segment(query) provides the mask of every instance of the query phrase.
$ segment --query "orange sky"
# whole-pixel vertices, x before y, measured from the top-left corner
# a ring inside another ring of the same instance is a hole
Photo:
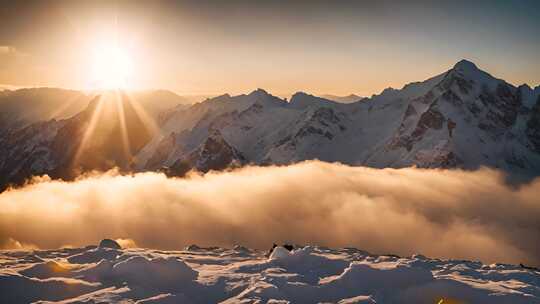
[[[367,96],[379,92],[389,86],[398,88],[409,82],[422,80],[445,71],[462,58],[474,61],[479,67],[514,84],[528,83],[532,86],[540,85],[540,45],[539,4],[535,1],[523,1],[509,6],[505,1],[480,1],[470,4],[462,0],[451,4],[433,1],[415,1],[404,3],[397,1],[341,1],[337,2],[315,1],[295,1],[282,5],[269,1],[182,1],[175,3],[167,1],[140,3],[125,1],[93,1],[85,3],[78,1],[44,1],[37,5],[13,3],[0,9],[0,84],[20,86],[50,86],[83,89],[92,88],[98,78],[109,77],[112,71],[96,72],[95,53],[115,45],[129,58],[129,86],[137,89],[160,88],[172,90],[182,94],[199,94],[244,93],[260,86],[275,94],[286,95],[300,90],[318,94],[357,94]]]

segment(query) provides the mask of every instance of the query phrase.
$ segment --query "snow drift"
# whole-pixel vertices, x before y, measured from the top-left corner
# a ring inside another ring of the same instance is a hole
[[[169,251],[146,249],[120,249],[115,256],[93,263],[73,264],[64,260],[78,254],[84,255],[95,250],[95,245],[82,248],[70,248],[47,250],[0,251],[0,303],[11,303],[213,303],[389,303],[422,304],[445,303],[528,303],[540,303],[539,273],[519,266],[500,264],[485,265],[478,262],[432,259],[419,255],[404,258],[372,255],[360,250],[348,248],[336,249],[308,246],[290,252],[282,247],[276,247],[279,253],[268,259],[263,251],[238,247],[230,249],[216,247],[204,248],[193,246],[180,251]],[[111,248],[97,248],[104,252]]]
[[[274,241],[331,246],[354,246],[377,253],[394,253],[406,255],[418,252],[433,257],[480,259],[486,262],[504,262],[540,265],[540,198],[540,178],[519,187],[506,185],[502,173],[484,168],[474,172],[456,170],[396,169],[375,169],[312,161],[279,167],[248,167],[228,172],[212,172],[202,176],[195,174],[183,179],[172,178],[156,173],[122,175],[112,172],[87,176],[73,182],[52,181],[43,176],[25,187],[0,193],[0,247],[9,248],[15,244],[48,248],[96,243],[103,238],[126,238],[134,246],[168,249],[177,249],[192,243],[208,246],[228,246],[240,244],[256,248],[268,248]]]

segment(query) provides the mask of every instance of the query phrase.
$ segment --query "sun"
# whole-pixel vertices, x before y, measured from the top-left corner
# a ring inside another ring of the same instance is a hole
[[[125,89],[129,87],[130,83],[130,79],[133,67],[133,63],[128,53],[118,45],[113,43],[109,44],[104,44],[96,47],[93,53],[92,70],[92,80],[91,86],[96,89]]]

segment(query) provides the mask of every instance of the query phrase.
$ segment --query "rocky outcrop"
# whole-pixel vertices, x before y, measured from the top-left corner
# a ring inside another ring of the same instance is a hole
[[[102,248],[119,249],[122,249],[122,247],[115,241],[111,239],[102,239],[97,247]]]
[[[245,164],[246,160],[244,156],[234,148],[228,144],[219,131],[214,130],[200,146],[185,157],[178,159],[170,168],[169,174],[176,176],[182,176],[191,170],[194,170],[202,172],[207,172],[211,170],[223,170],[227,168],[236,167]]]

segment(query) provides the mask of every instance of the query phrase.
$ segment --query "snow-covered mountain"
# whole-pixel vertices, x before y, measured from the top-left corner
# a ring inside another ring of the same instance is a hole
[[[127,133],[142,138],[130,151],[131,157],[122,163],[124,168],[142,171],[165,168],[173,174],[182,174],[192,168],[205,171],[244,164],[285,164],[311,159],[377,167],[397,167],[416,166],[430,168],[460,168],[473,169],[483,166],[498,168],[514,175],[528,177],[540,175],[540,86],[533,89],[526,85],[516,87],[481,70],[471,62],[463,60],[444,73],[423,81],[408,84],[401,89],[387,88],[380,94],[351,103],[340,103],[301,92],[294,94],[289,102],[259,89],[247,95],[231,96],[226,94],[189,106],[172,107],[155,114],[158,129],[145,135],[138,123],[128,124]],[[89,122],[83,112],[68,119],[40,122],[21,129],[13,130],[0,138],[0,170],[3,184],[17,180],[13,176],[27,177],[33,174],[56,172],[64,166],[58,159],[72,145],[79,146],[82,131],[78,131],[62,138],[58,137],[64,127],[79,121],[78,128],[85,130]],[[120,134],[113,132],[113,138],[95,146],[91,153],[99,154],[115,145],[121,146]],[[103,156],[98,169],[118,165],[118,160],[112,156],[119,151]],[[136,121],[137,115],[128,116],[128,122]],[[147,99],[160,103],[160,96]],[[13,155],[21,159],[14,164]]]
[[[314,158],[327,161],[337,161],[353,165],[366,165],[376,167],[402,167],[415,165],[421,167],[459,167],[473,169],[482,166],[500,168],[509,172],[534,176],[540,174],[540,99],[540,86],[533,90],[527,86],[515,87],[480,70],[473,63],[463,60],[446,72],[422,82],[410,83],[400,90],[386,89],[381,94],[355,103],[343,104],[303,93],[296,93],[288,103],[260,89],[248,95],[233,96],[225,95],[170,114],[159,135],[138,155],[137,165],[140,170],[158,164],[168,166],[202,146],[211,134],[219,132],[227,144],[233,147],[252,164],[284,164]]]
[[[123,169],[129,169],[131,160],[129,155],[137,153],[152,137],[152,130],[138,113],[142,109],[147,114],[146,120],[158,121],[166,109],[179,109],[186,106],[181,97],[166,91],[150,91],[121,96],[110,92],[103,92],[99,94],[86,94],[58,89],[39,88],[5,92],[4,98],[0,98],[0,114],[9,118],[0,125],[0,190],[9,184],[20,184],[33,175],[47,174],[55,178],[72,178],[86,170],[104,170],[117,166]],[[50,116],[54,111],[54,107],[61,109],[80,109],[67,119],[61,110],[55,115]],[[47,96],[51,97],[51,105],[47,104]],[[66,96],[65,100],[60,100],[59,96]],[[125,137],[122,125],[126,126]]]

